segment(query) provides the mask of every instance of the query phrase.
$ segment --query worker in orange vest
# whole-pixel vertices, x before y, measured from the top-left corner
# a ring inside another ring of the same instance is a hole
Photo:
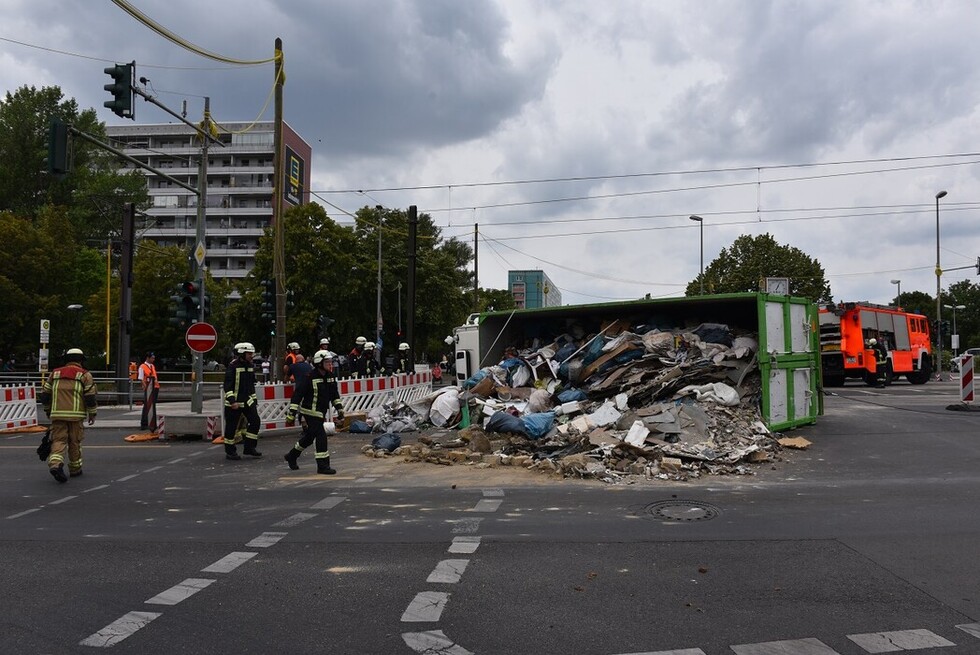
[[[144,430],[151,429],[156,429],[157,423],[156,403],[158,398],[160,385],[155,363],[155,356],[154,352],[148,352],[143,363],[138,368],[138,378],[142,385],[144,396],[140,429]],[[149,419],[152,412],[152,426]]]

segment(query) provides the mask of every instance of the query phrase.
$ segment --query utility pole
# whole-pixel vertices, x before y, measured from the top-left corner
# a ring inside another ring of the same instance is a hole
[[[206,135],[202,140],[198,179],[198,202],[196,226],[196,243],[192,260],[194,279],[199,281],[198,290],[198,322],[205,323],[205,287],[206,269],[204,265],[206,253],[206,215],[208,180],[208,161],[211,123],[209,97],[204,98],[204,113],[202,127]],[[191,402],[191,413],[203,413],[203,368],[204,353],[194,351],[193,356],[193,372]]]
[[[276,286],[275,302],[276,320],[275,336],[273,340],[275,351],[272,355],[273,366],[272,375],[274,380],[282,381],[283,358],[286,344],[285,321],[286,290],[285,285],[283,195],[284,191],[283,148],[283,64],[282,39],[277,37],[275,41],[275,65],[274,149],[273,218],[274,235],[273,276]]]
[[[409,231],[407,259],[408,263],[407,292],[407,305],[406,309],[407,319],[406,331],[404,336],[413,353],[416,353],[414,339],[416,296],[417,245],[418,213],[416,204],[408,207],[408,223]]]
[[[478,270],[478,238],[479,232],[478,227],[478,223],[474,223],[474,299],[473,312],[479,312],[479,293]]]

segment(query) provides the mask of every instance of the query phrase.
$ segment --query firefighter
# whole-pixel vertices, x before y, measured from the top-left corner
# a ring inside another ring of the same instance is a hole
[[[83,366],[85,357],[81,349],[71,348],[66,353],[64,366],[53,371],[43,382],[39,400],[51,421],[50,435],[51,449],[47,461],[50,473],[60,484],[68,481],[64,471],[65,451],[68,450],[68,472],[71,477],[81,476],[82,472],[82,452],[81,443],[84,437],[83,420],[87,417],[89,426],[93,424],[97,413],[96,388],[93,376]]]
[[[337,472],[331,467],[327,432],[324,424],[326,415],[332,407],[336,412],[337,419],[342,421],[345,417],[334,370],[334,353],[324,350],[318,350],[312,357],[313,372],[304,379],[298,381],[290,402],[286,417],[287,425],[293,425],[298,414],[306,421],[306,428],[302,436],[284,457],[290,469],[298,470],[298,459],[305,448],[315,443],[315,457],[318,474],[332,475]]]
[[[888,360],[887,351],[883,343],[874,338],[869,339],[869,347],[874,351],[875,361],[875,380],[877,388],[885,388]]]
[[[287,382],[294,381],[290,373],[290,367],[297,362],[297,357],[301,351],[300,345],[296,342],[290,342],[287,346],[287,352],[284,358],[283,373],[283,379]]]
[[[352,377],[357,378],[371,377],[379,375],[380,367],[375,357],[375,344],[372,342],[365,342],[362,354],[352,363]]]
[[[399,350],[395,373],[409,373],[413,372],[413,363],[410,351],[410,346],[406,341],[399,344]]]
[[[353,378],[357,378],[358,362],[362,359],[363,355],[364,347],[367,342],[366,337],[360,336],[355,339],[355,345],[350,352],[347,359],[347,373]]]
[[[253,457],[261,457],[262,453],[257,450],[258,434],[260,422],[257,410],[257,401],[255,385],[256,381],[252,362],[256,348],[250,342],[241,342],[235,346],[237,356],[229,365],[226,371],[224,383],[224,417],[225,421],[224,442],[226,458],[230,460],[240,460],[236,447],[236,433],[240,419],[244,417],[246,424],[243,442],[244,454]]]

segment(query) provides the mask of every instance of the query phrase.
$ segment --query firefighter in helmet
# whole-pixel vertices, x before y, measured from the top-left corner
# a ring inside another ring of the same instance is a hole
[[[293,380],[290,371],[291,366],[297,362],[297,358],[301,351],[300,343],[295,342],[290,342],[287,346],[287,353],[284,358],[283,369],[283,379],[288,382]]]
[[[885,388],[886,384],[886,380],[888,363],[888,358],[887,351],[883,343],[875,338],[871,338],[868,343],[870,348],[873,350],[875,359],[875,386],[878,388]]]
[[[410,346],[406,341],[399,344],[399,349],[395,373],[409,373],[413,372],[414,365],[410,350]]]
[[[70,348],[65,355],[65,365],[52,371],[42,384],[39,400],[51,420],[50,437],[50,451],[47,457],[47,464],[51,475],[61,484],[68,480],[64,468],[66,449],[69,476],[74,477],[82,475],[82,451],[81,444],[84,437],[83,422],[87,417],[88,426],[94,423],[97,414],[96,387],[93,377],[83,366],[85,358],[83,351],[77,348]]]
[[[352,363],[352,377],[357,378],[373,377],[379,375],[380,367],[378,362],[375,357],[375,346],[374,342],[366,342],[363,347],[363,351],[359,357]]]
[[[224,440],[226,458],[230,460],[240,460],[236,447],[236,434],[240,420],[244,419],[246,423],[243,441],[244,454],[251,457],[261,457],[262,453],[257,450],[260,422],[257,410],[256,379],[252,362],[255,352],[255,346],[248,342],[242,342],[235,345],[236,358],[231,362],[226,370],[223,388],[224,392],[224,417],[225,421]]]
[[[287,424],[293,424],[298,413],[305,419],[306,427],[302,436],[284,457],[291,470],[298,470],[298,458],[307,447],[314,443],[317,474],[333,475],[337,472],[331,467],[327,432],[325,426],[325,417],[332,408],[335,412],[338,420],[344,420],[344,412],[334,371],[336,354],[326,350],[319,350],[312,357],[313,372],[309,376],[297,381],[286,416]]]

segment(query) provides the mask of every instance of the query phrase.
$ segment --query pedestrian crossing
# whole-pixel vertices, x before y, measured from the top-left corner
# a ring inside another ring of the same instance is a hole
[[[847,639],[857,645],[864,652],[873,654],[912,651],[962,645],[976,646],[980,645],[974,640],[980,640],[980,623],[955,625],[964,637],[957,643],[926,629],[915,629],[846,635]],[[807,638],[732,645],[729,649],[737,655],[842,655],[837,651],[815,637]],[[619,655],[707,655],[702,649],[697,647],[668,650],[650,651],[635,653],[623,653]]]

